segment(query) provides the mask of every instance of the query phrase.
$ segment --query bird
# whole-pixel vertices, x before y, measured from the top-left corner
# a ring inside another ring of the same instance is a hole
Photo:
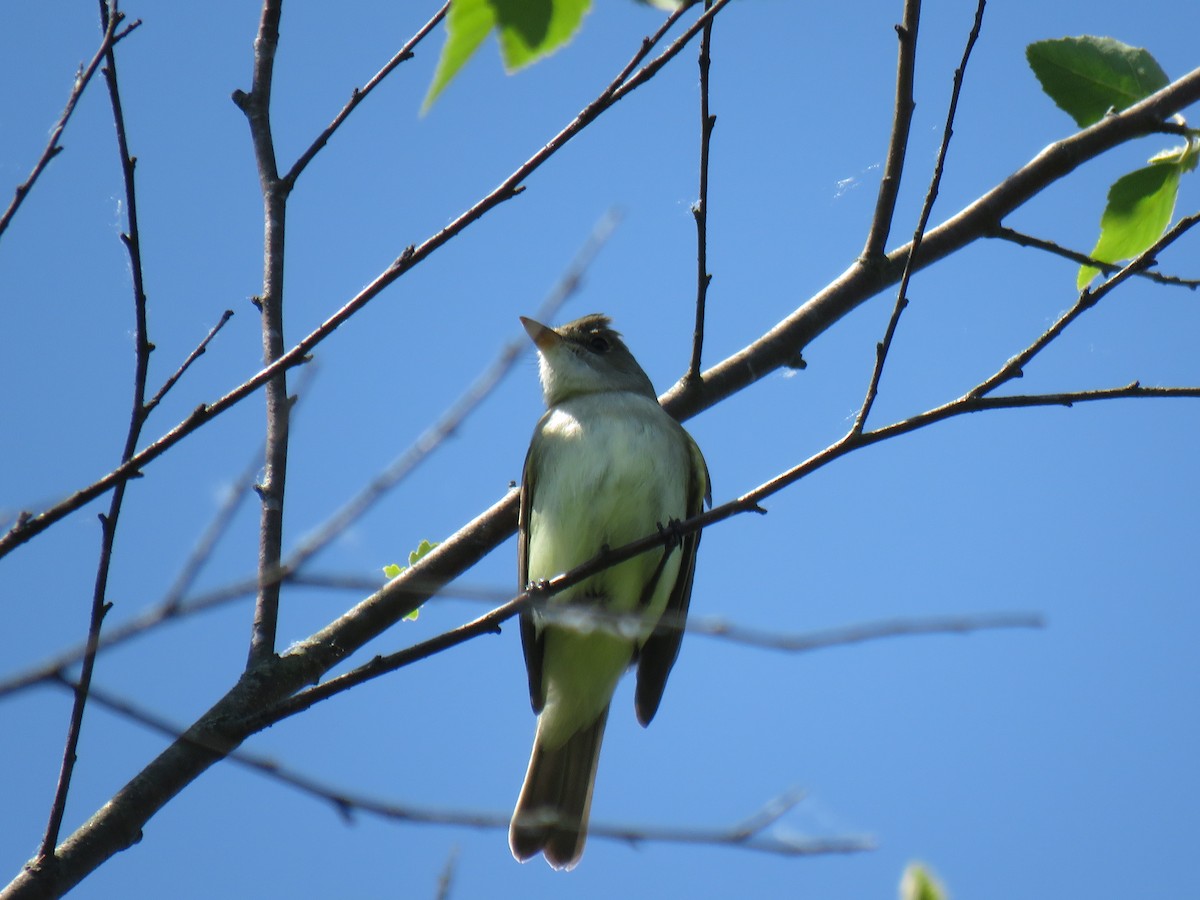
[[[547,410],[537,423],[524,464],[519,506],[518,571],[521,589],[574,568],[597,555],[699,514],[712,497],[704,455],[688,432],[660,406],[650,380],[604,314],[590,314],[555,329],[521,316],[522,324],[538,351],[539,377]],[[520,616],[520,631],[532,708],[539,716],[530,760],[509,829],[511,854],[523,863],[540,852],[554,869],[573,869],[582,856],[602,739],[614,690],[625,671],[636,665],[635,713],[641,725],[649,725],[659,707],[667,679],[678,655],[691,594],[700,532],[696,530],[587,578]]]

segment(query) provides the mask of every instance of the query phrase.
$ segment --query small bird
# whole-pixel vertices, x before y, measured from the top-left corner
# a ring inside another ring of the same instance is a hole
[[[520,500],[518,558],[520,586],[547,579],[586,562],[607,547],[618,547],[701,512],[711,497],[707,464],[692,437],[659,406],[652,383],[604,315],[592,314],[555,329],[524,317],[520,320],[538,349],[540,380],[548,409],[536,426],[524,466]],[[582,856],[600,747],[612,697],[622,673],[637,664],[635,707],[640,724],[648,725],[659,707],[667,677],[678,655],[691,594],[699,531],[600,572],[549,599],[554,613],[533,610],[522,614],[520,627],[531,700],[538,722],[529,765],[510,826],[510,849],[521,862],[541,852],[555,869],[572,869]]]

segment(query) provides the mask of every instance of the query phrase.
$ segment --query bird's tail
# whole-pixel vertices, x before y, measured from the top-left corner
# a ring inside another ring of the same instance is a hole
[[[561,747],[551,748],[544,745],[540,726],[535,739],[527,772],[510,826],[510,848],[515,858],[524,862],[541,851],[554,869],[571,869],[578,863],[584,847],[594,782],[608,710],[607,705],[594,723],[572,735]]]

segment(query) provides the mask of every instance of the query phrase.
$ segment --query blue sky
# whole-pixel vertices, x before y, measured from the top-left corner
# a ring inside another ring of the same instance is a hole
[[[613,703],[592,812],[597,823],[727,827],[793,786],[807,796],[777,827],[811,837],[872,835],[880,849],[855,856],[792,860],[727,849],[592,842],[571,875],[512,861],[502,832],[341,819],[320,803],[227,763],[210,770],[149,822],[142,843],[110,861],[72,896],[435,896],[438,874],[455,852],[454,896],[891,896],[907,860],[928,860],[958,897],[1185,895],[1195,887],[1192,840],[1200,821],[1196,559],[1199,419],[1195,401],[1145,401],[978,414],[854,453],[770,500],[766,517],[739,517],[705,533],[693,597],[693,613],[787,634],[900,617],[1030,611],[1046,617],[1044,629],[903,638],[794,656],[689,636],[652,727],[636,725],[628,680]],[[289,544],[297,542],[412,442],[471,382],[549,291],[599,220],[616,207],[622,220],[562,318],[607,311],[661,391],[678,379],[688,361],[695,289],[696,55],[690,50],[535,173],[525,190],[404,277],[318,348],[294,427],[286,513]],[[846,268],[864,242],[890,125],[898,4],[741,0],[721,15],[714,39],[707,366],[743,348]],[[527,71],[505,78],[489,41],[426,117],[417,116],[442,40],[440,30],[358,110],[302,178],[289,206],[286,331],[298,340],[401,253],[445,225],[545,143],[618,71],[662,14],[621,0],[603,0],[571,47]],[[229,307],[236,316],[149,422],[143,444],[258,370],[258,318],[248,300],[261,286],[261,208],[246,124],[228,95],[249,85],[253,3],[130,6],[146,23],[119,47],[120,78],[137,172],[156,387]],[[125,435],[132,357],[132,319],[118,166],[107,99],[98,81],[86,94],[49,169],[0,241],[0,377],[0,512],[42,507],[112,469]],[[396,803],[507,814],[520,787],[534,726],[514,627],[343,695],[252,739],[245,748],[334,786]],[[934,222],[944,220],[1075,126],[1042,93],[1024,61],[1024,45],[1046,37],[1102,33],[1151,50],[1173,78],[1197,65],[1191,5],[1071,2],[990,4],[968,75]],[[880,425],[958,396],[1028,344],[1075,300],[1072,264],[991,240],[915,277],[872,421]],[[687,424],[708,458],[717,503],[739,495],[839,438],[853,421],[892,302],[887,294],[865,304],[805,349],[805,371],[772,375]],[[423,539],[442,539],[502,496],[519,470],[541,400],[530,355],[433,458],[316,559],[313,570],[372,577]],[[114,625],[159,600],[261,440],[262,402],[244,402],[152,465],[128,493],[111,581]],[[276,147],[285,166],[435,8],[432,4],[363,3],[285,9],[275,86]],[[1027,369],[1021,392],[1200,382],[1195,350],[1200,314],[1193,293],[1137,283],[1111,295]],[[12,8],[1,42],[0,149],[0,187],[24,180],[99,34],[92,6],[52,2]],[[95,503],[0,562],[8,676],[83,638],[99,541]],[[144,637],[100,658],[96,683],[184,725],[227,690],[244,663],[251,609],[243,602]],[[7,764],[0,773],[0,867],[11,876],[37,847],[57,772],[70,698],[48,687],[0,701]],[[973,4],[925,4],[909,164],[890,247],[906,241],[917,218]],[[1172,142],[1149,138],[1117,149],[1041,194],[1006,223],[1084,251],[1092,246],[1108,183]],[[74,829],[164,746],[157,734],[89,708],[65,828]],[[254,572],[257,513],[248,499],[197,586],[215,588]],[[366,648],[357,661],[429,637],[483,611],[478,601],[440,599]],[[352,593],[298,588],[285,593],[280,646],[305,637],[356,601]],[[503,595],[514,586],[515,544],[509,540],[462,581]],[[1161,259],[1165,270],[1197,278],[1193,235]],[[1185,178],[1178,213],[1195,212],[1200,192]]]

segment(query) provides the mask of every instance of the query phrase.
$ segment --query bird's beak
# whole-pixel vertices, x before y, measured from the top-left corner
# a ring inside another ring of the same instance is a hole
[[[520,319],[526,331],[539,350],[547,351],[561,343],[562,338],[552,329],[532,319],[522,316]]]

